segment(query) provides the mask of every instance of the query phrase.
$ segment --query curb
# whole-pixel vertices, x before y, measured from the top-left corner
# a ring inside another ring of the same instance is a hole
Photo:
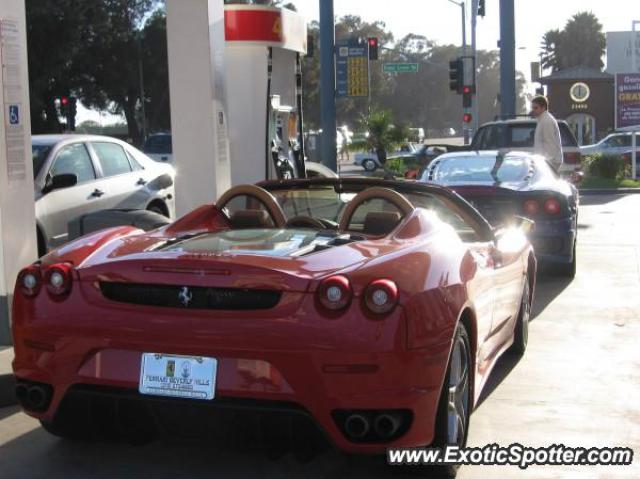
[[[0,407],[14,406],[16,403],[14,392],[15,380],[13,374],[2,374],[0,377]]]
[[[640,188],[626,188],[608,189],[595,188],[591,189],[578,189],[580,195],[615,195],[636,194],[640,194]]]

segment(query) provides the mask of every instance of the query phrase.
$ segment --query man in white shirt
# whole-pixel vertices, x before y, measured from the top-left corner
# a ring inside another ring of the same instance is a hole
[[[561,139],[559,128],[557,121],[548,111],[548,100],[543,96],[536,96],[532,101],[532,113],[537,120],[537,124],[534,137],[534,152],[544,156],[557,173],[559,172],[563,162],[563,157]]]

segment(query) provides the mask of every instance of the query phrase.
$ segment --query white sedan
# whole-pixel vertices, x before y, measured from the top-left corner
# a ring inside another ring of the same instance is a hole
[[[35,201],[39,255],[68,241],[68,221],[88,213],[105,209],[144,209],[161,214],[171,219],[175,218],[175,194],[174,185],[175,171],[171,165],[155,162],[131,145],[114,138],[102,136],[61,134],[57,135],[33,135],[32,148],[35,190]]]

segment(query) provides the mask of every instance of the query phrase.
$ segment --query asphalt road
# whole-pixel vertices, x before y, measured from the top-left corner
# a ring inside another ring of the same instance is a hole
[[[596,467],[535,466],[523,471],[515,467],[465,467],[459,473],[459,478],[636,478],[640,476],[640,402],[637,397],[640,390],[640,313],[639,276],[640,224],[637,219],[640,208],[640,195],[625,196],[594,196],[583,198],[580,213],[578,274],[573,282],[541,276],[538,285],[527,353],[521,360],[504,357],[494,372],[482,402],[472,416],[469,445],[480,446],[491,443],[506,445],[517,442],[530,446],[545,446],[561,443],[570,446],[626,446],[635,449],[636,459],[632,466]],[[381,460],[358,457],[353,459],[334,452],[322,454],[308,463],[299,463],[289,454],[274,462],[258,451],[248,452],[239,447],[216,449],[207,444],[169,440],[140,447],[125,445],[72,443],[51,437],[38,427],[38,423],[13,408],[0,409],[0,478],[115,478],[128,477],[161,479],[188,478],[380,478],[417,477],[403,470],[388,467]]]

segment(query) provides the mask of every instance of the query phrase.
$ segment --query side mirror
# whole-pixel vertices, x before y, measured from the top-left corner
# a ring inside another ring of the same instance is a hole
[[[68,188],[76,185],[78,181],[78,178],[76,174],[59,174],[59,175],[52,176],[43,189],[42,193],[46,194],[54,190]]]

